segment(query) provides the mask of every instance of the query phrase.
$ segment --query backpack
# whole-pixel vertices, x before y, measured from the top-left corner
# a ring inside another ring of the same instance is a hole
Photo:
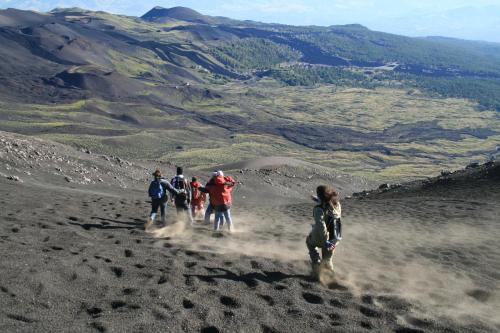
[[[151,182],[149,189],[149,196],[153,199],[160,199],[164,198],[165,194],[165,191],[163,186],[159,180],[155,180]]]
[[[342,239],[342,223],[340,218],[336,218],[327,210],[325,213],[325,218],[324,219],[325,223],[329,236],[329,241],[338,241]],[[319,207],[323,209],[321,205],[317,205],[316,207]]]
[[[185,202],[187,199],[187,192],[185,179],[177,176],[174,178],[173,187],[177,190],[177,194],[175,196],[175,201],[180,204]]]

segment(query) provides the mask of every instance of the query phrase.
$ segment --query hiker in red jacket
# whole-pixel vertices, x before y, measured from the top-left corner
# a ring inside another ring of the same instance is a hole
[[[209,198],[207,207],[205,211],[204,218],[204,223],[208,225],[209,223],[210,225],[210,218],[214,211],[213,207],[212,200],[213,199]],[[217,171],[216,171],[214,172],[213,172],[212,176],[207,183],[207,185],[212,184],[213,184],[217,175]],[[206,186],[204,187],[199,187],[200,191],[201,191],[206,194],[209,194],[208,189],[207,191]]]
[[[230,211],[232,203],[231,193],[235,185],[235,182],[233,178],[229,176],[224,176],[223,171],[218,171],[216,176],[205,187],[210,196],[210,201],[215,211],[215,217],[214,230],[218,231],[222,222],[223,222],[224,218],[230,231],[234,228],[233,227]]]
[[[190,182],[191,192],[191,205],[192,215],[194,218],[198,217],[202,214],[204,209],[204,205],[206,201],[206,194],[201,191],[200,187],[202,187],[201,183],[199,182],[198,181],[196,177],[192,177],[192,181]]]

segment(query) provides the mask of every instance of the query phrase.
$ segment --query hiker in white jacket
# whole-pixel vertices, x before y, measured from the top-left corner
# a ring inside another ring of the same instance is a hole
[[[325,269],[333,271],[333,267],[332,258],[339,241],[342,239],[341,210],[341,206],[337,192],[332,187],[326,186],[319,186],[317,189],[317,196],[315,199],[318,203],[313,210],[314,223],[311,231],[306,240],[306,242],[311,260],[312,273],[314,278],[319,278],[320,269]]]

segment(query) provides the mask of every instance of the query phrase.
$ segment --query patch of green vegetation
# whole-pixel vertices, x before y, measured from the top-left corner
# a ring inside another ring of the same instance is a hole
[[[198,148],[185,149],[181,151],[171,151],[162,157],[177,164],[188,165],[194,168],[203,169],[207,169],[216,166],[264,156],[286,156],[293,157],[294,153],[293,149],[294,145],[280,137],[268,135],[246,134],[236,134],[229,140],[218,137],[210,140],[206,140],[209,144],[198,144]],[[304,157],[305,153],[300,155]]]
[[[464,126],[473,129],[487,128],[500,133],[500,115],[496,112],[478,110],[477,104],[463,99],[429,97],[416,90],[385,88],[370,89],[350,88],[335,86],[303,87],[293,87],[281,86],[267,79],[262,84],[246,85],[232,83],[223,87],[224,95],[223,104],[240,106],[240,112],[248,113],[250,122],[266,122],[284,126],[289,121],[293,124],[317,124],[330,127],[349,128],[363,133],[382,132],[394,126],[402,124],[414,124],[422,122],[435,122],[443,128],[443,135],[445,130],[463,130]],[[446,140],[418,140],[411,144],[395,135],[391,143],[383,142],[370,142],[367,135],[367,140],[360,147],[369,143],[380,145],[392,153],[367,150],[355,151],[340,151],[322,152],[284,141],[279,152],[265,147],[259,147],[263,153],[252,157],[270,154],[293,157],[332,168],[338,171],[359,175],[372,179],[392,181],[401,177],[407,178],[416,169],[421,170],[411,177],[421,177],[435,174],[444,169],[455,169],[464,166],[472,160],[485,161],[495,146],[496,135],[485,139],[467,136],[456,141]],[[250,159],[252,152],[231,143],[226,149],[236,158],[244,156]],[[209,153],[215,155],[208,160],[220,159],[225,162],[224,156],[217,148]],[[207,105],[215,109],[221,102],[211,101],[202,103],[204,110]],[[416,165],[408,168],[398,168],[397,165]],[[184,152],[186,163],[192,155]],[[461,149],[452,149],[453,145],[461,146]],[[181,156],[173,152],[171,158]],[[433,148],[428,151],[422,147]]]
[[[268,39],[256,38],[245,38],[245,39],[223,42],[209,50],[219,61],[240,72],[255,69],[266,69],[281,63],[299,60],[302,54],[286,45],[276,43]]]
[[[500,78],[487,78],[475,76],[432,76],[418,75],[382,70],[368,70],[363,73],[359,69],[340,67],[316,66],[289,66],[291,67],[270,70],[267,75],[290,86],[309,86],[327,84],[336,84],[336,85],[370,89],[380,87],[395,87],[416,88],[426,92],[428,96],[436,96],[468,99],[479,103],[483,109],[500,111]]]
[[[86,105],[87,101],[88,100],[80,100],[71,103],[63,104],[40,104],[26,105],[25,108],[30,111],[31,113],[33,109],[36,110],[42,110],[59,111],[78,110],[82,108]]]
[[[27,129],[32,130],[37,130],[50,128],[67,125],[66,123],[62,122],[30,122],[20,121],[2,120],[2,123],[0,127],[1,130],[14,132]]]
[[[136,17],[112,14],[104,12],[91,12],[93,16],[97,17],[105,22],[116,30],[122,31],[138,37],[142,37],[147,34],[158,39],[164,38],[172,35],[163,29],[167,28],[191,25],[192,23],[176,20],[169,20],[169,22],[159,24],[159,23],[148,22]]]
[[[266,124],[267,128],[292,124],[319,125],[331,128],[347,128],[363,133],[383,132],[395,125],[434,121],[447,130],[461,130],[465,125],[474,129],[488,128],[500,132],[500,114],[492,111],[479,111],[476,103],[461,99],[429,97],[414,90],[386,88],[366,89],[327,85],[312,87],[299,86],[295,87],[286,86],[268,78],[252,84],[232,82],[221,87],[207,86],[214,94],[220,94],[222,98],[207,98],[200,95],[185,103],[186,113],[135,103],[125,103],[96,100],[63,105],[48,105],[0,104],[1,129],[13,131],[36,130],[44,126],[51,129],[51,133],[39,135],[59,142],[88,148],[96,152],[133,158],[163,160],[200,169],[208,169],[218,165],[265,156],[284,156],[306,161],[337,171],[365,177],[372,180],[392,181],[433,175],[444,169],[454,169],[462,167],[473,160],[484,161],[500,141],[500,134],[483,139],[466,135],[455,141],[444,139],[406,141],[396,136],[389,142],[379,142],[368,139],[356,144],[361,150],[317,150],[293,142],[278,134],[271,134],[258,127],[248,130],[253,124]],[[87,133],[57,133],[57,126],[77,125],[80,130],[127,130],[121,135],[91,135]],[[216,126],[219,117],[225,114],[239,116],[249,124],[234,131]],[[196,120],[198,115],[209,116],[213,124],[205,124]],[[380,145],[380,149],[364,149],[372,144]],[[139,121],[140,125],[123,118],[123,115]]]
[[[158,67],[165,63],[153,52],[145,49],[142,49],[132,56],[122,53],[117,52],[113,49],[109,49],[108,52],[109,58],[117,71],[127,76],[132,77],[140,76],[146,73],[155,73],[159,71]]]
[[[308,86],[320,84],[337,84],[343,86],[351,85],[354,86],[362,86],[369,87],[373,86],[365,76],[348,69],[341,67],[319,66],[299,66],[297,65],[284,68],[274,69],[270,70],[268,75],[291,86]]]
[[[298,39],[302,41],[318,47],[326,53],[357,62],[378,62],[383,63],[396,62],[406,64],[418,64],[431,67],[460,68],[464,70],[500,73],[500,63],[493,61],[488,57],[474,54],[455,45],[429,40],[412,38],[374,31],[355,25],[322,28],[318,27],[305,27],[301,29],[296,27],[291,28]]]
[[[500,80],[491,78],[465,77],[436,77],[432,78],[424,77],[414,77],[415,86],[424,89],[429,92],[438,94],[445,97],[466,98],[477,102],[481,105],[483,109],[500,111]]]
[[[500,135],[489,136],[487,139],[481,139],[470,136],[465,136],[459,141],[453,141],[441,139],[435,140],[431,142],[421,143],[400,143],[387,145],[389,148],[404,151],[411,150],[415,150],[421,153],[437,156],[443,161],[447,160],[451,155],[455,158],[461,158],[474,159],[474,156],[480,157],[480,159],[486,158],[486,154],[494,152],[500,141]]]

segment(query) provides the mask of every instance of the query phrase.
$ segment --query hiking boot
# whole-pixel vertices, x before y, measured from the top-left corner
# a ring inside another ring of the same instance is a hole
[[[319,278],[321,267],[320,263],[312,263],[311,266],[311,278],[315,280],[319,280]]]
[[[322,270],[323,269],[332,272],[334,271],[332,260],[331,259],[329,260],[323,260],[321,263]]]
[[[148,219],[144,226],[144,229],[147,230],[153,225],[154,221],[150,218],[148,218]]]

